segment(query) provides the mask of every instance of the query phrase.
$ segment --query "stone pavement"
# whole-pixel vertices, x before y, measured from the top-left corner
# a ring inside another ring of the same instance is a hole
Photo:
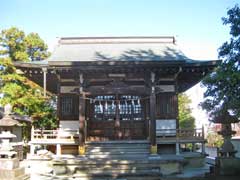
[[[204,166],[206,167],[196,168],[186,168],[184,169],[182,174],[179,174],[172,176],[163,177],[159,177],[160,180],[239,180],[240,178],[239,176],[215,176],[211,175],[206,177],[205,174],[209,172],[209,165]],[[21,162],[21,166],[25,167],[26,169],[26,173],[30,174],[31,178],[31,180],[89,180],[89,178],[85,178],[67,177],[62,178],[56,177],[51,176],[51,175],[44,174],[41,172],[45,172],[48,167],[47,166],[47,162],[44,162],[40,164],[39,163],[33,164],[31,162],[31,168],[27,161],[27,160]],[[114,180],[126,180],[128,179],[123,179],[118,178]],[[98,180],[104,180],[102,179],[95,179]],[[113,180],[111,179],[106,179],[109,180]]]

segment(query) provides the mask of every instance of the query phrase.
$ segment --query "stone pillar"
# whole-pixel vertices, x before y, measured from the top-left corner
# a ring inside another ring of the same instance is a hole
[[[30,146],[30,154],[32,157],[35,153],[35,146],[36,145],[32,144]]]
[[[155,73],[151,72],[151,85],[150,102],[150,134],[151,150],[151,154],[157,154],[157,150],[156,137],[156,102],[155,85]]]
[[[180,155],[180,151],[179,144],[180,146],[179,142],[176,142],[176,155]]]
[[[203,141],[202,143],[202,154],[206,154],[205,147],[205,143]]]
[[[58,144],[56,146],[56,154],[57,156],[61,155],[61,146],[62,145]]]
[[[192,143],[192,152],[195,152],[196,151],[196,147],[195,143]]]

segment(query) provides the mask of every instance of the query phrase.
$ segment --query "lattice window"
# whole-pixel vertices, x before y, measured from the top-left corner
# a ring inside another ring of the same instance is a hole
[[[93,99],[95,99],[94,106],[94,119],[97,120],[115,120],[116,118],[116,112],[117,102],[119,103],[118,106],[119,110],[120,120],[132,120],[130,119],[137,120],[142,120],[143,118],[143,109],[142,104],[140,101],[140,96],[122,95],[117,101],[116,96],[112,95],[107,95],[105,96],[97,96]]]
[[[64,97],[62,100],[62,115],[71,115],[73,110],[72,111],[73,103],[73,99],[70,97]]]
[[[68,95],[64,95],[66,96],[61,96],[60,99],[60,119],[72,120],[80,118],[78,116],[78,107],[79,109],[78,101],[78,96]]]
[[[177,106],[177,96],[173,93],[163,93],[158,95],[157,94],[156,105],[157,109],[156,114],[157,112],[157,118],[167,119],[168,118],[176,118]]]
[[[97,120],[105,120],[109,121],[114,120],[116,111],[115,98],[116,97],[111,95],[107,95],[105,96],[99,96],[95,97],[94,108],[94,119]]]

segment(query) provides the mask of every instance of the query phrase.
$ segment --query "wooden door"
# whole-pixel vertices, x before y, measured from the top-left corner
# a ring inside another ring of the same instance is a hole
[[[121,95],[112,95],[110,96],[98,96],[94,98],[90,104],[91,109],[88,124],[88,140],[100,141],[109,140],[119,140],[146,139],[146,125],[143,112],[143,105],[142,101],[139,96]]]

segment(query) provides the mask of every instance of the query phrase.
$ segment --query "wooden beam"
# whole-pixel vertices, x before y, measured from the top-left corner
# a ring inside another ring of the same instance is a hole
[[[136,94],[144,96],[148,95],[147,94],[148,91],[149,93],[149,88],[142,86],[136,87],[132,87],[130,86],[125,88],[121,88],[121,87],[117,89],[111,88],[106,88],[103,86],[94,86],[87,88],[84,89],[84,91],[89,93],[89,95],[97,95],[106,94],[104,95],[111,94],[128,94],[132,95]]]

